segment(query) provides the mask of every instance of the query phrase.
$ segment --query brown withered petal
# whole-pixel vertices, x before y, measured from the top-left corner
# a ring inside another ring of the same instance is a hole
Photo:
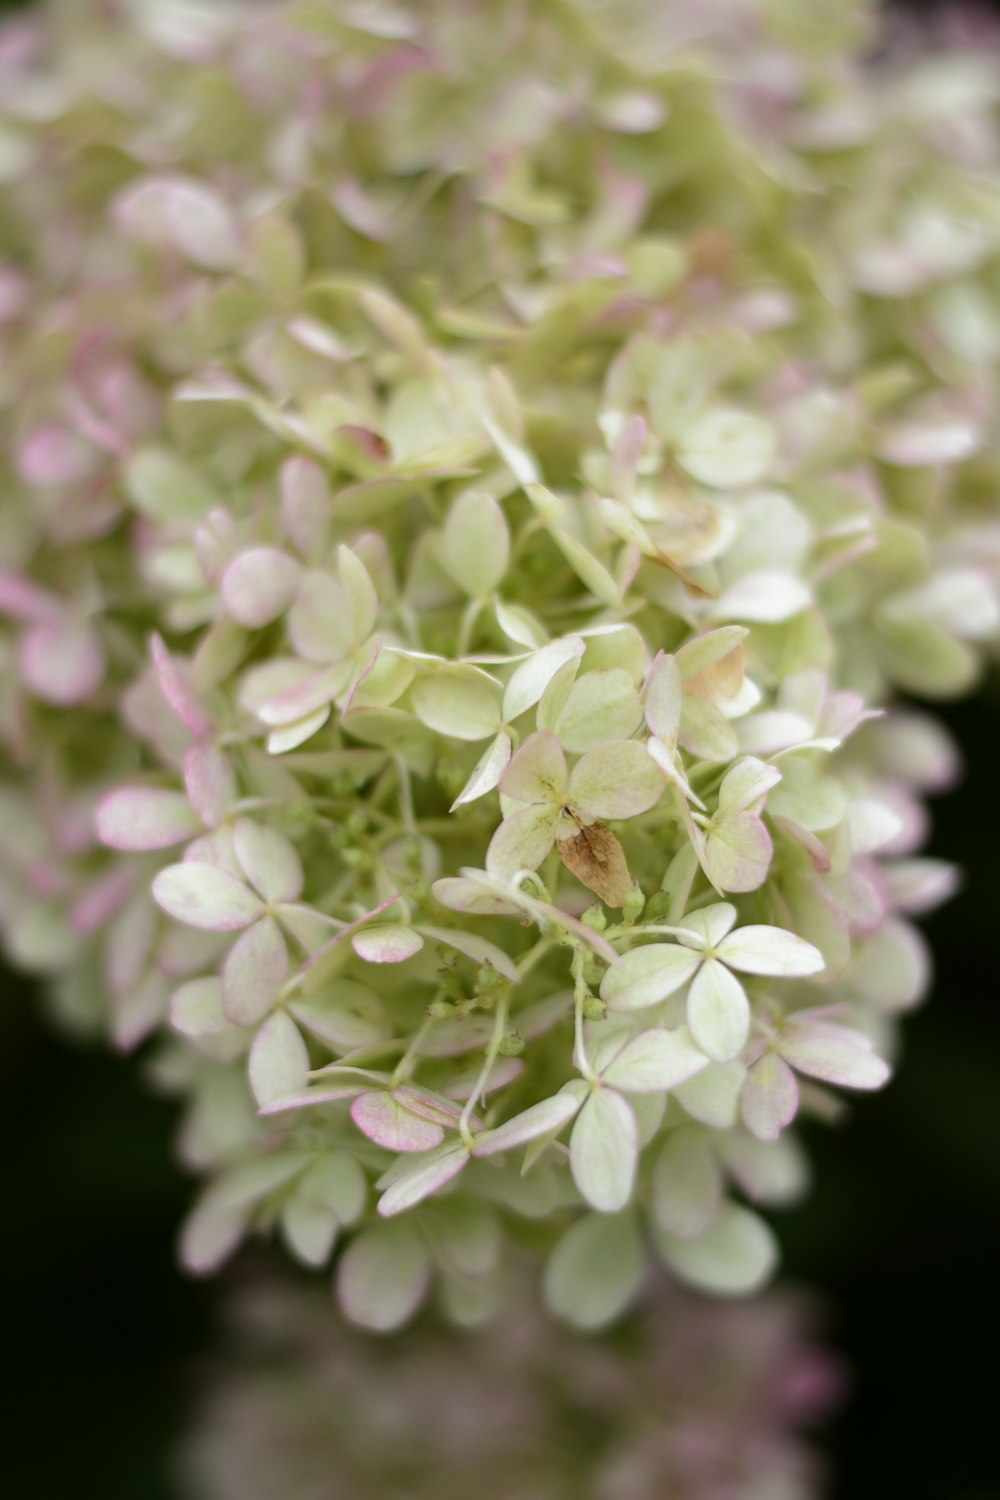
[[[582,826],[575,836],[557,841],[558,852],[563,863],[585,886],[599,896],[609,907],[621,907],[631,887],[632,882],[624,851],[617,837],[605,823],[596,821],[588,826]]]

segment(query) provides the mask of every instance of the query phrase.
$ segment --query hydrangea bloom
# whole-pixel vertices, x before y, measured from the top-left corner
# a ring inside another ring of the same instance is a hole
[[[227,1343],[178,1460],[182,1492],[192,1500],[256,1500],[276,1494],[295,1500],[479,1494],[486,1500],[570,1500],[657,1500],[665,1493],[678,1500],[815,1500],[824,1490],[821,1466],[803,1439],[806,1429],[827,1414],[842,1388],[841,1370],[812,1336],[813,1310],[799,1298],[771,1294],[745,1306],[721,1308],[674,1292],[651,1305],[612,1342],[587,1340],[549,1329],[525,1296],[494,1331],[469,1338],[426,1325],[384,1345],[334,1330],[310,1296],[251,1281],[233,1307]]]
[[[5,775],[0,915],[12,958],[50,976],[60,1013],[129,1047],[156,1034],[156,1081],[187,1099],[181,1154],[208,1182],[182,1237],[186,1265],[212,1269],[252,1230],[275,1228],[307,1265],[335,1258],[338,1298],[350,1319],[383,1330],[406,1321],[434,1282],[453,1318],[475,1324],[498,1305],[508,1238],[543,1248],[550,1306],[582,1327],[609,1323],[639,1295],[652,1258],[698,1288],[739,1295],[768,1279],[777,1247],[759,1207],[788,1201],[806,1186],[796,1117],[834,1118],[847,1091],[885,1082],[899,1016],[921,999],[929,962],[911,920],[950,892],[953,872],[919,855],[927,795],[950,783],[956,754],[931,718],[893,705],[898,690],[934,699],[968,691],[1000,624],[994,262],[1000,239],[999,71],[961,52],[874,70],[862,61],[874,21],[865,7],[725,0],[507,5],[293,0],[254,8],[159,1],[63,10],[0,30],[0,401],[7,500],[0,537]]]

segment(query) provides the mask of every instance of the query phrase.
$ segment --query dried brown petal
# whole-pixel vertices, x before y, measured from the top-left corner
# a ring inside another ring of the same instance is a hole
[[[587,887],[611,907],[621,907],[631,887],[632,882],[624,851],[616,835],[602,822],[596,821],[587,826],[581,826],[577,834],[569,838],[557,840],[558,851],[564,865]]]

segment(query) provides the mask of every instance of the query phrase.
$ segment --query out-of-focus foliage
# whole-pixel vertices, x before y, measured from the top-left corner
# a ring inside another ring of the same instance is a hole
[[[871,65],[874,20],[866,7],[723,0],[665,3],[206,5],[66,5],[0,30],[0,407],[5,494],[0,533],[5,779],[0,916],[12,959],[50,977],[58,1014],[127,1048],[157,1034],[156,1081],[188,1100],[180,1150],[210,1180],[183,1236],[186,1264],[210,1270],[251,1230],[275,1227],[306,1264],[324,1264],[340,1240],[336,1286],[349,1318],[383,1331],[407,1320],[433,1283],[456,1322],[479,1323],[498,1307],[512,1238],[546,1252],[545,1295],[556,1314],[589,1329],[613,1321],[640,1293],[653,1256],[698,1288],[738,1295],[765,1282],[777,1252],[756,1206],[792,1201],[807,1183],[793,1119],[840,1115],[838,1088],[875,1089],[886,1080],[897,1020],[925,991],[928,957],[911,920],[952,890],[951,869],[919,856],[927,795],[950,784],[957,756],[933,720],[891,706],[896,688],[933,698],[966,692],[997,629],[996,286],[1000,224],[995,65],[979,54]]]

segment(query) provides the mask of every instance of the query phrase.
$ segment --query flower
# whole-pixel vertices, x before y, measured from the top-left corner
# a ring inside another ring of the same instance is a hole
[[[968,692],[1000,630],[995,288],[995,91],[977,65],[855,48],[861,6],[818,34],[767,3],[601,5],[485,6],[475,26],[457,5],[268,4],[221,10],[154,0],[113,15],[60,11],[0,32],[0,399],[6,499],[0,538],[0,935],[13,961],[42,975],[61,1018],[127,1049],[148,1040],[155,1081],[182,1099],[181,1158],[204,1182],[181,1242],[186,1266],[209,1272],[247,1236],[275,1229],[308,1266],[332,1260],[346,1315],[380,1330],[406,1321],[437,1280],[459,1319],[496,1306],[515,1240],[536,1245],[552,1312],[593,1327],[625,1314],[655,1266],[720,1296],[756,1291],[778,1260],[765,1210],[803,1189],[800,1117],[830,1118],[843,1090],[881,1087],[903,1016],[925,993],[930,966],[914,920],[954,889],[954,871],[921,855],[929,798],[955,776],[956,752],[931,719],[898,700]]]

